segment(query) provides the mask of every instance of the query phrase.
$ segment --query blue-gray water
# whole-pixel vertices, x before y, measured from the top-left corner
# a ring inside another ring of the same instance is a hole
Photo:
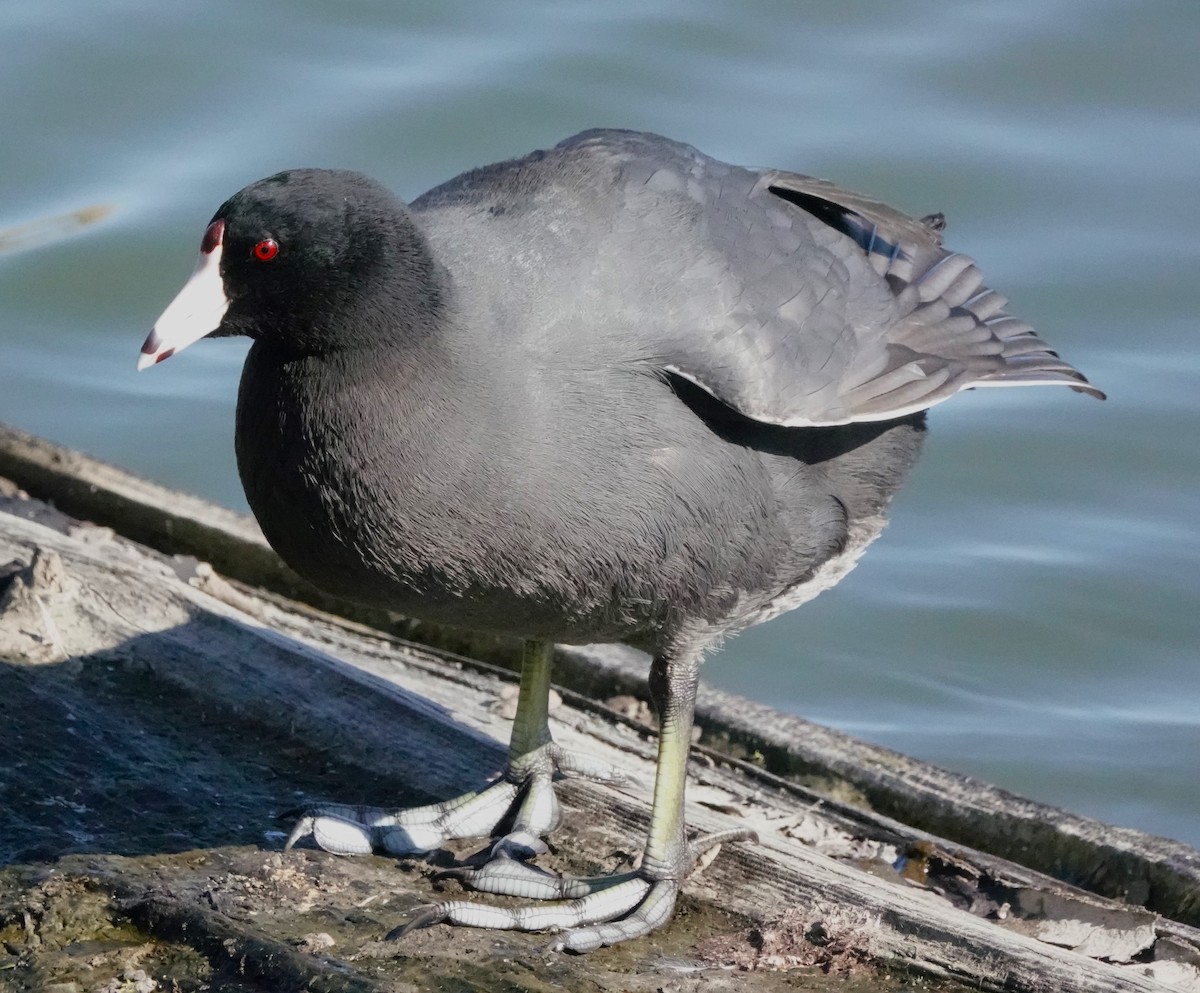
[[[1200,844],[1200,537],[1200,240],[1196,235],[1200,181],[1200,3],[1061,0],[801,4],[779,0],[620,0],[604,3],[305,0],[172,5],[144,0],[10,0],[0,8],[0,228],[99,203],[114,213],[74,236],[0,253],[0,418],[171,484],[244,508],[232,460],[231,419],[243,342],[206,342],[147,374],[132,371],[145,331],[191,270],[205,221],[228,194],[264,174],[296,164],[361,168],[409,198],[464,168],[542,147],[589,125],[616,125],[660,131],[725,159],[821,174],[915,212],[945,211],[950,245],[971,253],[1020,314],[1112,396],[1104,405],[1063,390],[974,391],[935,409],[925,459],[894,505],[891,527],[841,586],[796,613],[738,637],[705,668],[708,680],[775,705],[1080,812]]]

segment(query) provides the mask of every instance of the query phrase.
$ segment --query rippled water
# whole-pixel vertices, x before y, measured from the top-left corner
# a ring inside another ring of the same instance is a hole
[[[70,238],[10,245],[0,256],[0,418],[161,480],[243,508],[230,445],[233,401],[244,343],[209,342],[150,374],[135,375],[132,363],[147,328],[190,270],[204,222],[227,194],[279,167],[317,165],[364,169],[409,198],[464,168],[542,147],[589,125],[656,129],[725,159],[821,174],[915,212],[946,211],[949,244],[972,253],[1019,313],[1111,394],[1105,405],[1060,390],[976,391],[936,409],[924,460],[894,505],[892,526],[843,585],[798,612],[736,638],[705,670],[714,683],[1083,813],[1200,843],[1200,537],[1200,351],[1196,196],[1200,178],[1200,76],[1195,55],[1200,9],[1194,0],[1133,4],[1094,0],[805,4],[740,0],[584,3],[211,2],[204,4],[11,0],[0,8],[0,228],[98,204],[113,212]]]

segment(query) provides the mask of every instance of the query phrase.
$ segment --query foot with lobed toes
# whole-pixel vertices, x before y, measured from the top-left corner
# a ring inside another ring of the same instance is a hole
[[[337,804],[319,804],[301,811],[285,843],[285,851],[308,836],[322,849],[342,856],[382,852],[398,856],[423,855],[451,841],[479,837],[496,837],[482,866],[459,866],[440,873],[439,878],[455,878],[471,890],[546,902],[516,907],[497,907],[470,901],[446,901],[427,907],[388,934],[389,939],[399,938],[415,929],[441,923],[508,930],[565,932],[551,949],[583,952],[645,934],[669,920],[681,886],[699,860],[726,842],[754,838],[749,830],[734,830],[704,836],[689,844],[676,837],[655,841],[654,826],[640,869],[605,876],[579,877],[562,876],[537,867],[530,860],[549,850],[543,838],[560,824],[561,812],[552,781],[556,773],[619,787],[633,786],[633,779],[615,766],[560,747],[551,740],[548,724],[548,701],[553,645],[542,642],[526,642],[520,690],[505,776],[486,788],[443,802],[404,810]],[[501,825],[508,829],[497,837]]]

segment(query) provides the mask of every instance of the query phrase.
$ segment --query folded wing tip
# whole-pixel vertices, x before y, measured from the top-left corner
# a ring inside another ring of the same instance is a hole
[[[1085,380],[1079,383],[1071,384],[1071,388],[1076,392],[1083,393],[1101,401],[1107,400],[1108,397],[1106,393]]]

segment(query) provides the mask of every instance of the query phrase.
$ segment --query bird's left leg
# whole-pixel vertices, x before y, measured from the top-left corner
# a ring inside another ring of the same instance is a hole
[[[681,658],[663,654],[653,660],[649,689],[660,720],[657,770],[650,829],[639,870],[607,877],[574,878],[558,877],[526,864],[494,862],[475,872],[456,873],[474,888],[482,878],[490,891],[543,899],[566,898],[538,905],[502,908],[466,901],[448,901],[426,908],[392,934],[398,937],[415,928],[442,922],[462,925],[526,931],[548,930],[565,932],[552,944],[554,949],[583,952],[643,935],[669,921],[682,883],[692,871],[700,855],[723,842],[753,838],[753,831],[733,830],[687,842],[684,821],[684,793],[699,666],[699,653]]]
[[[495,835],[502,824],[507,829],[492,847],[492,857],[502,862],[527,859],[547,849],[541,837],[555,828],[562,817],[552,783],[556,771],[615,785],[629,785],[629,778],[619,769],[559,747],[553,742],[548,723],[549,697],[553,644],[530,640],[525,643],[518,702],[504,775],[486,788],[446,801],[416,808],[395,809],[328,803],[318,804],[301,811],[284,847],[288,848],[310,834],[321,848],[336,854],[367,854],[375,850],[397,855],[419,854],[436,849],[449,840]],[[488,873],[481,874],[476,882],[477,888],[490,890]],[[498,891],[507,892],[504,871],[496,871]]]

